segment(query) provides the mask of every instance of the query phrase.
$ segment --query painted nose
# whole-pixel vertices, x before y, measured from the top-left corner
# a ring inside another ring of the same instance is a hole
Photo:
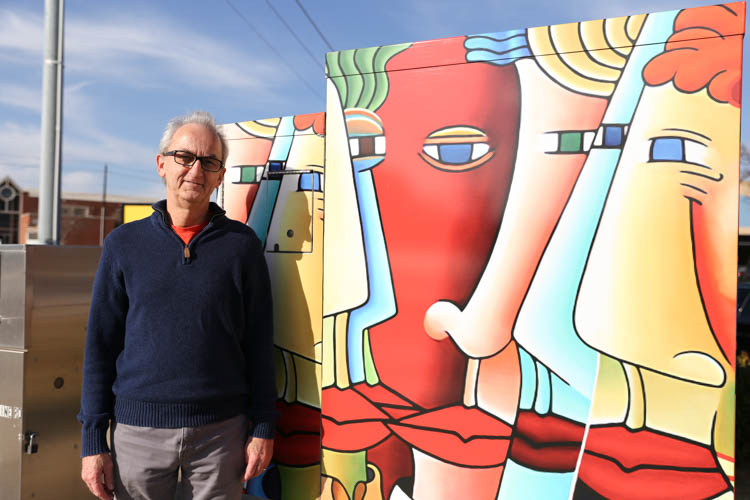
[[[478,359],[484,358],[497,354],[510,343],[514,314],[508,311],[504,277],[505,273],[501,240],[497,238],[487,264],[472,295],[463,310],[450,301],[438,301],[431,305],[425,313],[424,326],[426,333],[435,340],[442,340],[449,336],[468,357]]]

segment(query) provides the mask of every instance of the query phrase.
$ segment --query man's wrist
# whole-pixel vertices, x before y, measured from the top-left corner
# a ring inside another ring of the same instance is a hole
[[[82,436],[81,457],[96,455],[103,453],[109,453],[110,451],[106,438],[107,428],[96,428],[82,429]]]
[[[273,421],[267,421],[263,422],[250,422],[250,434],[252,437],[266,439],[273,439],[275,436],[275,425]]]

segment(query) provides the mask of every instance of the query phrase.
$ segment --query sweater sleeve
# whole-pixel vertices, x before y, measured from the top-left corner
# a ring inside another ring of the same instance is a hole
[[[78,419],[82,424],[82,438],[81,457],[110,451],[106,439],[107,430],[113,414],[114,397],[112,387],[116,377],[116,361],[124,346],[125,321],[128,308],[128,298],[125,292],[123,276],[116,264],[115,254],[108,238],[104,245],[94,283],[85,343],[81,408]]]
[[[275,405],[276,399],[276,392],[273,355],[273,317],[271,284],[267,265],[263,253],[262,246],[258,243],[249,280],[253,286],[246,298],[247,302],[249,328],[245,339],[245,356],[248,361],[248,384],[250,388],[250,401],[249,416],[253,425],[251,432],[252,437],[273,438],[275,434],[275,422],[279,415]]]

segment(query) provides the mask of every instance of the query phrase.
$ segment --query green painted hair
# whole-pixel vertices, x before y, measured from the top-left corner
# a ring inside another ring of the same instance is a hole
[[[388,93],[389,83],[385,67],[390,59],[410,46],[412,44],[400,44],[387,46],[331,52],[326,54],[326,71],[338,90],[343,108],[362,108],[375,112],[383,103]]]

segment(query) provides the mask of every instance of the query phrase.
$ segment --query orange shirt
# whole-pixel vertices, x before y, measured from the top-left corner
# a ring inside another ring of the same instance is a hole
[[[207,226],[208,222],[204,222],[206,223],[190,226],[182,227],[171,225],[172,228],[185,244],[187,246],[194,236],[198,234]]]

